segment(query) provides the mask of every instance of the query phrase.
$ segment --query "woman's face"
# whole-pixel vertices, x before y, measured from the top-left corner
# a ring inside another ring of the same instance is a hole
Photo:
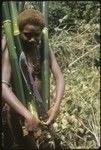
[[[28,44],[28,46],[36,47],[40,42],[41,40],[42,29],[38,26],[30,25],[32,24],[27,24],[27,26],[26,24],[20,34],[21,38],[22,39],[24,43]]]

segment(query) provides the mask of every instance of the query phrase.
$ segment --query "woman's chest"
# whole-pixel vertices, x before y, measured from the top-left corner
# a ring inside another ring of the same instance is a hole
[[[39,64],[34,64],[36,65],[30,64],[28,65],[28,69],[33,78],[33,83],[34,81],[33,85],[34,83],[36,87],[40,92],[41,88],[41,66],[40,68]]]

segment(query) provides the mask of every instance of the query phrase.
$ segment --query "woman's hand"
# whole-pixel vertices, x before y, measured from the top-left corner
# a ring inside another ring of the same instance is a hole
[[[30,134],[34,134],[34,138],[36,139],[40,137],[41,133],[40,125],[42,124],[40,120],[32,116],[34,115],[30,114],[25,120],[25,126]]]
[[[39,127],[39,126],[41,122],[40,120],[34,117],[32,116],[34,115],[30,115],[29,117],[25,119],[25,126],[29,132],[30,131],[31,131],[35,128]]]
[[[59,110],[59,105],[55,104],[54,106],[49,109],[48,113],[49,117],[47,121],[42,123],[45,125],[52,125],[55,121],[57,117]]]

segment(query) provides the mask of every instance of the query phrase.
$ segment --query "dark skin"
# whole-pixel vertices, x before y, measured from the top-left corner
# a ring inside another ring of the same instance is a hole
[[[45,122],[40,121],[38,118],[33,117],[33,116],[30,112],[20,101],[15,95],[9,87],[4,83],[2,83],[2,96],[6,103],[11,107],[25,119],[25,125],[28,131],[32,131],[36,128],[42,124],[49,125],[53,124],[56,118],[59,111],[60,105],[64,90],[64,81],[63,76],[60,69],[55,57],[55,56],[52,50],[50,50],[51,60],[50,58],[51,68],[50,67],[51,71],[52,72],[56,82],[55,95],[53,102],[54,100],[54,105],[50,109],[48,112],[49,116],[49,119]],[[42,30],[39,26],[35,26],[30,24],[28,24],[24,26],[22,31],[20,31],[20,34],[21,38],[25,44],[26,53],[30,61],[28,67],[30,72],[33,72],[33,66],[36,62],[37,57],[36,52],[36,48],[41,39],[41,36]],[[2,41],[2,47],[3,51],[2,58],[2,80],[4,80],[9,83],[10,83],[11,75],[11,65],[9,59],[8,51],[5,38],[3,38]],[[36,74],[36,77],[35,82],[38,90],[40,91],[41,83],[41,79]]]

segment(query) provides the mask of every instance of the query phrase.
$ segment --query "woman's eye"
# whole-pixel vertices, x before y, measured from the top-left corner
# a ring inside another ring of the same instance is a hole
[[[27,38],[31,38],[32,37],[31,33],[25,33],[25,35]]]
[[[37,38],[39,38],[41,35],[41,33],[24,33],[25,37],[30,40],[32,37]]]

